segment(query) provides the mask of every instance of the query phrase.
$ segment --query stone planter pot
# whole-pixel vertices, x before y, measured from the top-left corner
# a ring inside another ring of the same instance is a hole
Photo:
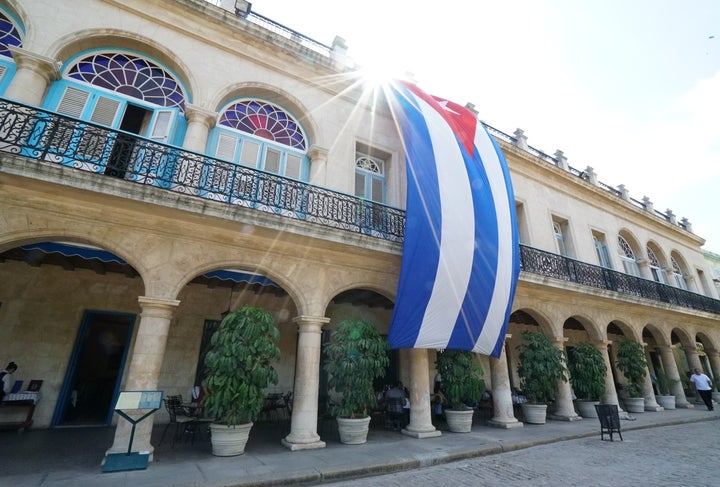
[[[634,413],[643,413],[645,410],[645,401],[643,397],[638,398],[625,398],[624,401],[627,412]]]
[[[466,433],[471,432],[474,410],[470,409],[471,410],[445,410],[445,414],[448,427],[451,432],[462,433]]]
[[[210,425],[211,437],[212,454],[216,456],[235,456],[243,454],[246,446],[253,423],[252,422],[244,424],[238,425],[234,427],[214,423]]]
[[[667,410],[672,410],[676,409],[676,403],[674,395],[655,395],[656,401],[661,407]]]
[[[340,437],[340,443],[352,445],[363,444],[367,442],[367,435],[369,430],[370,416],[369,417],[356,419],[344,418],[337,417],[339,437]]]
[[[525,423],[534,424],[546,424],[547,409],[547,405],[544,404],[540,405],[535,404],[523,403],[521,406]]]
[[[576,408],[580,416],[584,418],[598,418],[597,412],[594,406],[599,404],[599,401],[580,400],[576,400],[575,403]]]

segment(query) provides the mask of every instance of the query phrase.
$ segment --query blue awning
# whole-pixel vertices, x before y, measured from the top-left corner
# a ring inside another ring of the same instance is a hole
[[[96,248],[52,242],[42,242],[33,244],[25,245],[21,247],[24,251],[40,251],[48,254],[55,253],[68,257],[79,257],[88,260],[94,259],[106,263],[114,262],[125,265],[128,263],[111,252]],[[265,276],[233,270],[216,270],[203,274],[203,278],[216,278],[225,281],[230,281],[238,283],[257,284],[264,286],[273,286],[278,288],[282,287]]]

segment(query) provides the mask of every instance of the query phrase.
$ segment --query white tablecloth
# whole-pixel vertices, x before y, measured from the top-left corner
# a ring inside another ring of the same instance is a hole
[[[39,392],[22,392],[18,393],[14,393],[8,394],[4,396],[3,401],[8,402],[14,401],[31,400],[35,403],[37,403],[39,399]]]

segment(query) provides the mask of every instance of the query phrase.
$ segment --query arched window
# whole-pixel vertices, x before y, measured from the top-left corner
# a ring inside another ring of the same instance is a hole
[[[293,116],[279,106],[269,102],[257,99],[245,99],[231,103],[222,110],[211,143],[216,146],[211,151],[216,157],[299,180],[306,180],[308,176],[307,139],[300,125]]]
[[[648,257],[649,263],[649,267],[651,271],[654,280],[660,283],[665,283],[661,266],[659,260],[650,246],[646,246],[646,250]]]
[[[0,7],[0,94],[3,94],[14,74],[15,70],[15,66],[9,46],[18,47],[22,47],[22,37],[24,33],[13,21],[11,15],[5,12]]]
[[[355,165],[355,188],[354,192],[355,196],[361,197],[369,200],[382,203],[385,202],[385,162],[381,159],[377,157],[373,157],[357,151]]]
[[[177,115],[185,110],[186,97],[178,80],[166,69],[151,59],[118,51],[98,50],[91,53],[82,53],[66,63],[62,80],[54,83],[44,105],[62,114],[139,135],[160,142],[176,142],[174,134],[183,132],[177,128],[185,121]]]
[[[21,35],[19,30],[11,20],[0,9],[0,55],[9,58],[13,58],[9,50],[8,46],[21,47],[22,45]]]
[[[675,281],[677,287],[686,290],[688,289],[688,286],[681,268],[674,256],[671,256],[671,263],[673,270],[673,274]]]
[[[620,258],[623,264],[626,273],[635,276],[640,276],[640,270],[633,250],[625,238],[618,234],[618,243],[620,250]]]

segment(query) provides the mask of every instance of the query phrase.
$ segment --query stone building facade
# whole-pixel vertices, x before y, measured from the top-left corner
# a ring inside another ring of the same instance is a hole
[[[387,335],[399,272],[404,224],[405,167],[402,145],[388,107],[355,73],[341,37],[328,47],[252,11],[235,10],[234,2],[113,0],[0,0],[0,18],[4,35],[0,49],[0,259],[0,359],[19,363],[18,377],[44,380],[35,418],[35,427],[113,423],[113,400],[120,390],[157,390],[186,396],[201,378],[203,345],[224,312],[248,303],[270,309],[280,329],[279,383],[267,392],[293,392],[291,428],[283,443],[291,450],[324,447],[317,421],[328,395],[320,350],[329,333],[342,318],[366,318]],[[494,401],[492,424],[502,427],[521,426],[513,412],[511,390],[518,387],[516,349],[523,331],[541,330],[563,348],[590,341],[603,352],[608,368],[605,402],[622,405],[622,376],[615,371],[612,342],[624,335],[645,345],[652,373],[663,369],[673,379],[678,406],[692,407],[682,382],[690,368],[699,366],[716,376],[720,374],[720,303],[711,267],[688,220],[654,210],[651,200],[636,201],[625,189],[600,183],[592,168],[574,169],[559,150],[552,157],[528,145],[522,130],[509,135],[488,127],[505,153],[513,180],[521,246],[522,269],[502,358],[479,357]],[[431,422],[430,403],[434,350],[393,350],[386,381],[401,379],[411,390],[411,420],[405,432],[418,438],[438,434]],[[554,418],[577,419],[569,384],[558,384]],[[137,426],[135,447],[152,451],[149,420]],[[120,422],[111,451],[126,450],[130,427]],[[645,389],[646,410],[659,411],[649,373]],[[168,421],[160,411],[153,421]]]

